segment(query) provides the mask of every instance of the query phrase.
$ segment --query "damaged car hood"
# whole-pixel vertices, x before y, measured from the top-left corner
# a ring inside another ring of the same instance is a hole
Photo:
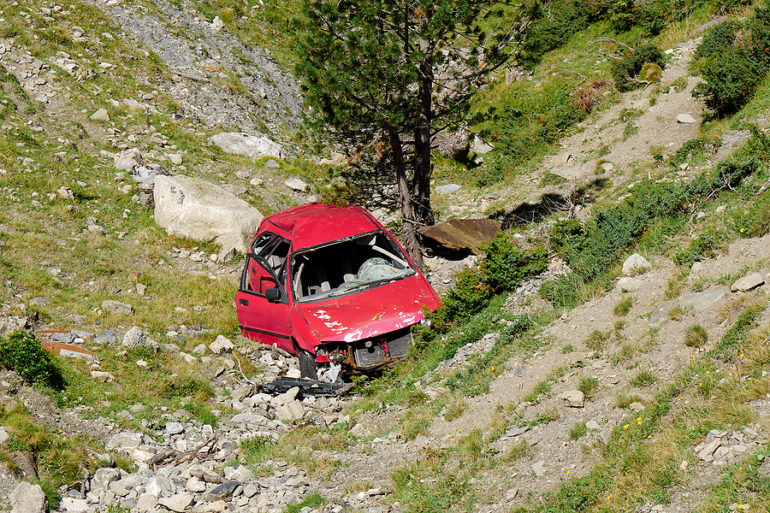
[[[364,291],[328,300],[296,304],[297,309],[319,339],[323,341],[339,341],[352,342],[377,336],[415,324],[424,317],[422,306],[433,309],[439,304],[434,294],[416,275]]]

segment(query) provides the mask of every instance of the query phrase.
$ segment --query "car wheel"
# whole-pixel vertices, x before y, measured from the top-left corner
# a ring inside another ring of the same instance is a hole
[[[304,351],[299,351],[299,365],[302,378],[316,380],[318,379],[317,372],[318,366],[313,355]]]

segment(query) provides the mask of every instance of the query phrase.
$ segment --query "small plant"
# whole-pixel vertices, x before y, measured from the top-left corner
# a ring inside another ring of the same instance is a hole
[[[596,351],[601,349],[610,336],[610,332],[599,331],[601,330],[596,329],[589,335],[585,342],[585,344],[588,348]]]
[[[569,431],[569,436],[571,440],[575,441],[587,434],[586,422],[581,420],[582,421],[577,421]]]
[[[664,64],[663,60],[664,56],[663,52],[656,46],[651,44],[646,44],[637,47],[632,50],[624,50],[621,60],[613,62],[611,70],[616,86],[619,91],[625,91],[637,88],[643,84],[644,80],[636,79],[646,64],[655,64],[663,69]]]
[[[623,299],[614,306],[613,312],[615,316],[622,317],[628,314],[633,303],[633,297],[630,296]]]
[[[684,312],[684,310],[678,305],[677,305],[668,310],[668,317],[673,320],[679,321],[683,318]]]
[[[566,344],[566,345],[562,347],[562,352],[563,354],[567,354],[573,352],[574,350],[574,346],[573,348],[572,344]]]
[[[287,513],[299,513],[305,508],[316,509],[326,504],[327,502],[325,498],[317,493],[313,493],[304,497],[302,501],[295,504],[291,504],[287,505],[286,510]]]
[[[528,424],[532,427],[539,425],[547,424],[554,421],[558,420],[560,416],[559,412],[554,408],[550,408],[542,412],[532,421]]]
[[[629,395],[624,392],[619,392],[616,397],[616,406],[620,408],[628,408],[632,403],[637,402],[641,402],[640,396],[634,395]]]
[[[708,340],[708,335],[705,329],[698,324],[687,327],[685,334],[684,342],[687,347],[692,347],[699,348],[704,346]]]
[[[593,377],[582,377],[579,383],[578,388],[584,394],[586,398],[592,398],[599,387],[598,379]]]
[[[649,371],[641,371],[629,381],[631,385],[637,387],[644,387],[649,386],[659,381],[656,375]]]
[[[33,336],[23,331],[16,331],[4,339],[0,339],[0,364],[7,369],[17,372],[22,379],[28,383],[44,385],[59,390],[63,388],[64,380],[61,373],[50,354],[44,351],[39,341]]]

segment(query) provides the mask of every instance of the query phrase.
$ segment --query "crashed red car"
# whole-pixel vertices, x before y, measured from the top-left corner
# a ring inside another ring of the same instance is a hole
[[[369,212],[358,206],[335,207],[317,203],[311,203],[270,215],[263,220],[249,249],[236,298],[236,307],[240,329],[245,337],[264,343],[277,346],[298,356],[303,377],[335,382],[341,372],[369,372],[391,364],[405,356],[411,344],[411,326],[424,321],[424,308],[433,311],[439,306],[439,298],[428,282],[388,231]]]

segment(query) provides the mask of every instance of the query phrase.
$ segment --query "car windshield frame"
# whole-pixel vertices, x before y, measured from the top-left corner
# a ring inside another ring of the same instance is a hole
[[[378,229],[308,247],[290,253],[289,273],[287,286],[291,289],[294,302],[300,304],[311,303],[336,299],[374,289],[384,285],[412,277],[417,274],[417,270],[401,248],[387,231],[383,229]],[[383,278],[345,288],[335,293],[344,283],[332,289],[309,295],[301,295],[297,289],[298,282],[297,275],[302,270],[297,268],[298,259],[306,254],[362,238],[380,237],[389,243],[389,249],[370,244],[379,253],[390,258],[394,262],[402,264],[405,274],[396,276]]]

